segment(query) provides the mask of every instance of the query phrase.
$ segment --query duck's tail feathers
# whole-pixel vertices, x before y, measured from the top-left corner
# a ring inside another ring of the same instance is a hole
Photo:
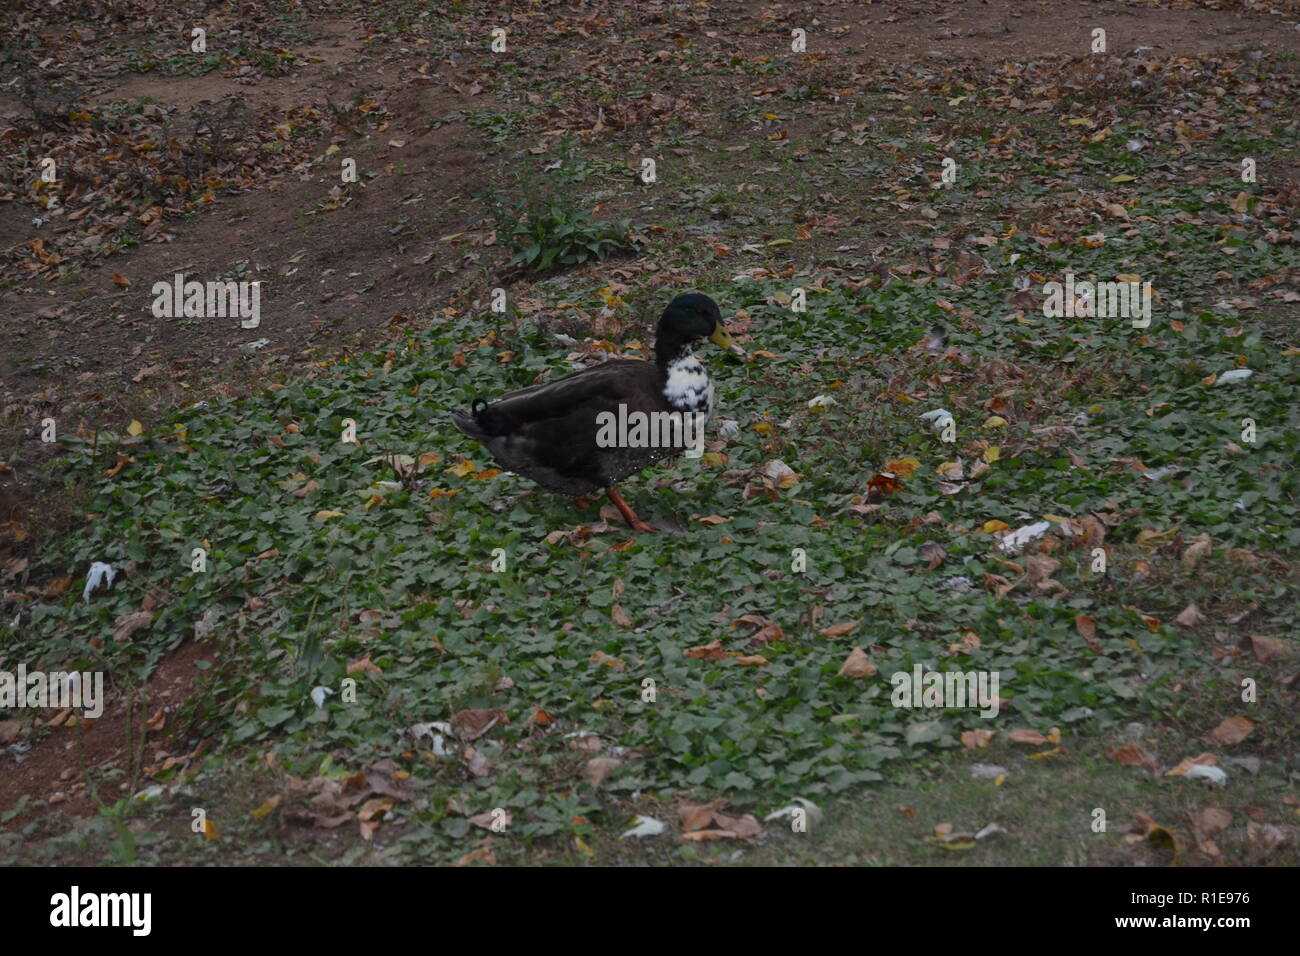
[[[457,428],[467,435],[480,441],[484,441],[489,438],[506,434],[511,430],[511,423],[509,418],[491,407],[489,403],[480,398],[475,398],[471,403],[470,411],[458,410],[452,411],[452,419]]]

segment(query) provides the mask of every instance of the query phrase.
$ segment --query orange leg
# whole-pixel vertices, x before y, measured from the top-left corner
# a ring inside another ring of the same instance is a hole
[[[645,533],[655,533],[655,529],[641,520],[626,502],[614,486],[609,486],[605,490],[610,499],[622,514],[629,525],[635,531]]]

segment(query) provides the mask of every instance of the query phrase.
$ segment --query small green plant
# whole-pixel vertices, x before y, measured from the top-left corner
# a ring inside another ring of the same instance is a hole
[[[533,274],[604,260],[616,254],[634,250],[630,220],[600,222],[592,220],[585,211],[575,209],[559,201],[551,200],[544,206],[529,209],[499,232],[515,252],[511,265]]]

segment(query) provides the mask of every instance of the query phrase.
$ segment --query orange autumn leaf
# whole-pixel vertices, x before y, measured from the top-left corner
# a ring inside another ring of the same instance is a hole
[[[1047,738],[1035,731],[1027,729],[1021,729],[1010,732],[1007,738],[1010,742],[1032,745],[1034,746],[1041,745],[1047,742]]]
[[[381,669],[370,660],[370,655],[368,654],[348,665],[346,672],[349,675],[362,671],[364,671],[378,675],[383,673]]]
[[[685,649],[682,654],[687,658],[694,659],[716,660],[731,656],[728,652],[722,649],[720,640],[716,640],[708,644]]]
[[[126,464],[134,462],[131,457],[123,453],[119,452],[117,456],[116,464],[110,469],[103,472],[104,476],[109,478],[114,477],[121,471]]]
[[[884,471],[901,479],[905,479],[910,478],[921,465],[920,461],[912,456],[897,460],[891,460],[886,462]]]
[[[888,472],[883,472],[875,475],[868,481],[868,490],[879,495],[894,493],[902,490],[903,486],[895,474]]]
[[[1209,766],[1213,766],[1217,765],[1217,755],[1207,752],[1193,758],[1186,758],[1180,762],[1177,766],[1166,772],[1165,776],[1181,776],[1187,774],[1193,766],[1202,765]]]

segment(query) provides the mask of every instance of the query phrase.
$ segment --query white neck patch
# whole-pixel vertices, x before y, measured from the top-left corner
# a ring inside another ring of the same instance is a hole
[[[702,363],[689,350],[667,364],[667,379],[664,389],[665,398],[673,408],[683,411],[711,413],[713,402],[713,388]]]

